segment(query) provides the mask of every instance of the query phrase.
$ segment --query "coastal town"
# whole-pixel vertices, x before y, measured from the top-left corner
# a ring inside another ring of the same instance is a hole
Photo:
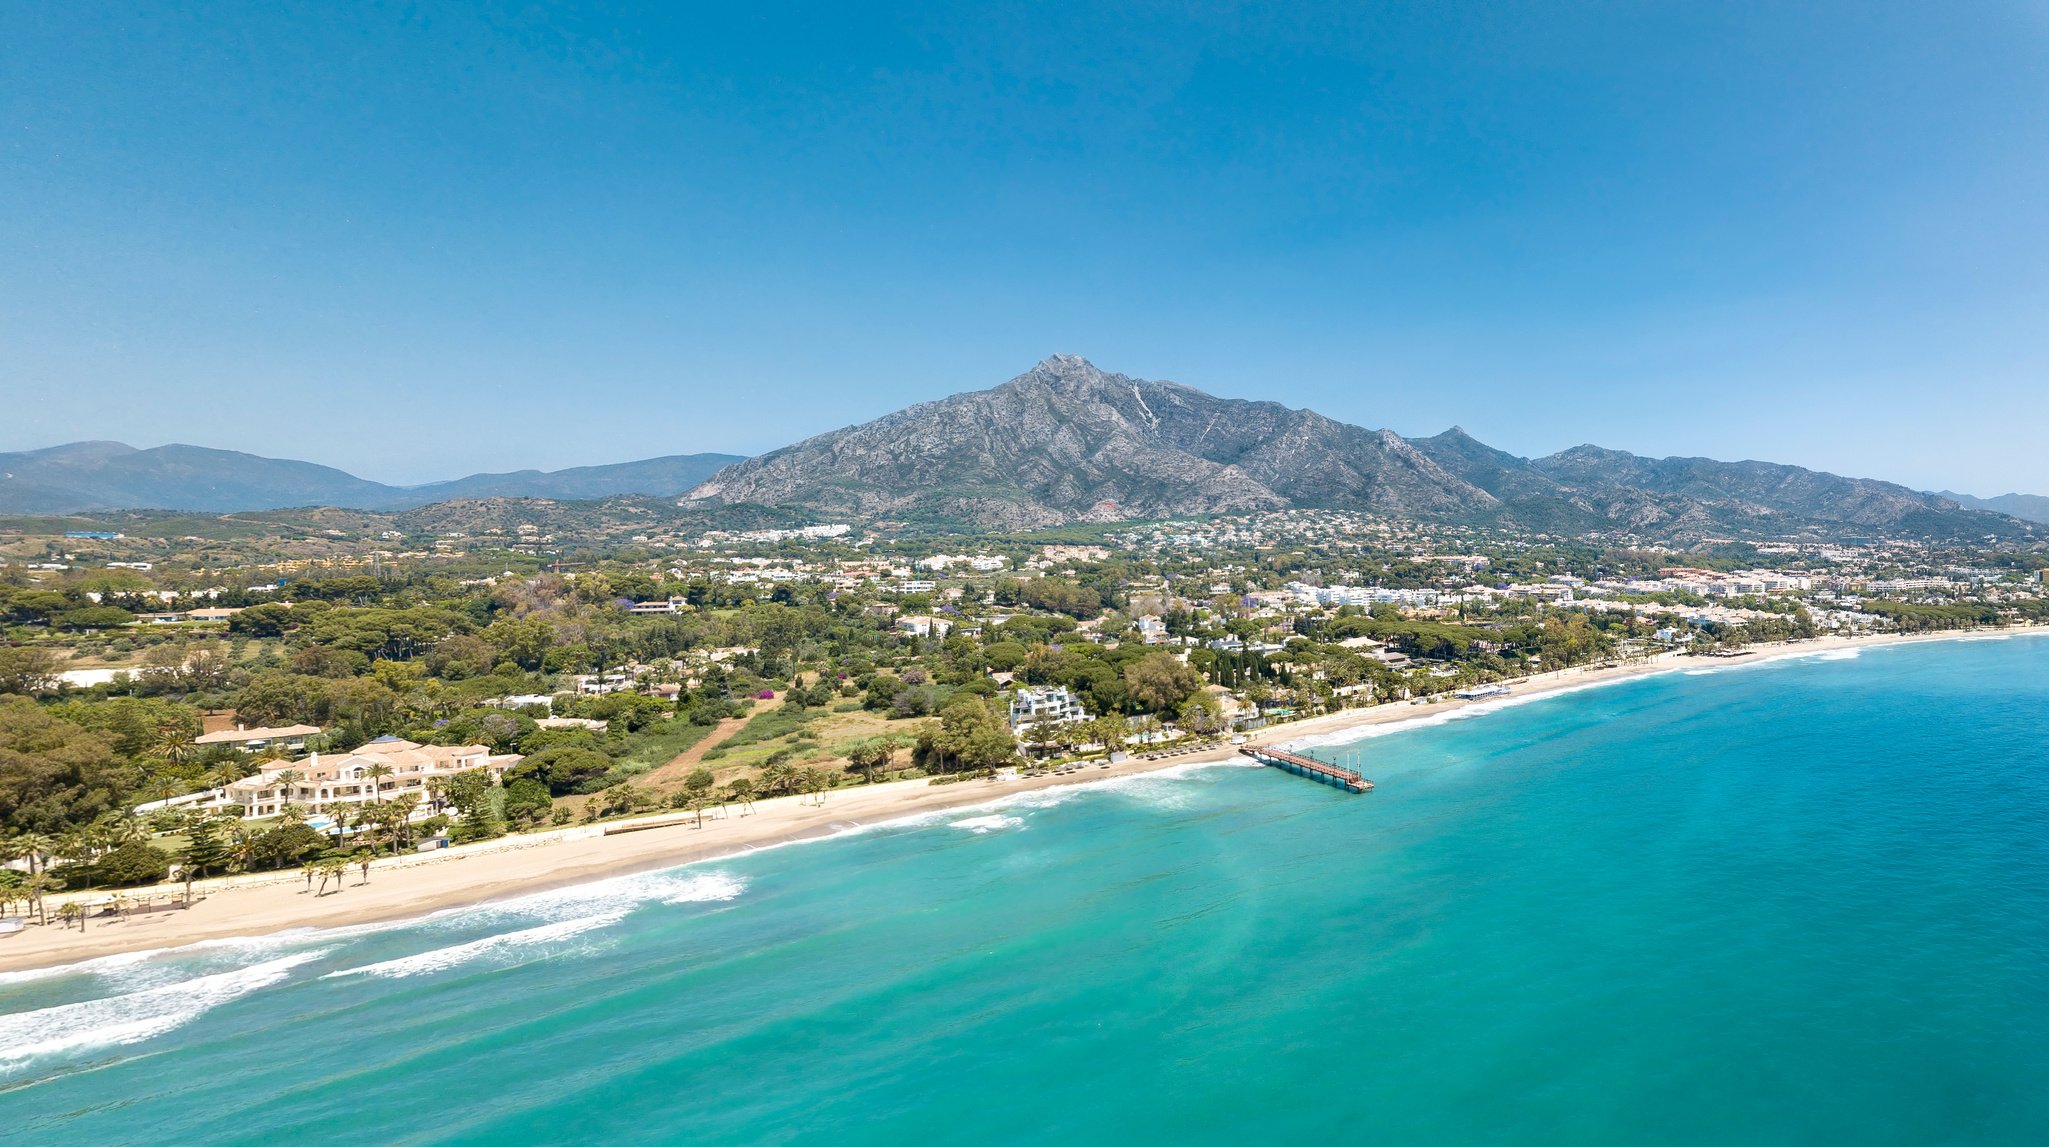
[[[1904,540],[1720,541],[1665,548],[1633,538],[1564,538],[1383,520],[1348,512],[1285,512],[1062,530],[1054,538],[921,534],[840,523],[563,543],[532,528],[350,538],[287,530],[224,539],[13,525],[0,538],[0,744],[1,908],[15,928],[88,930],[203,897],[220,882],[299,872],[339,895],[342,874],[452,848],[658,819],[699,826],[770,801],[823,802],[840,789],[1018,782],[1258,742],[1277,745],[1311,724],[1502,695],[1549,677],[1744,653],[1784,643],[2031,625],[2049,618],[2044,554],[2016,546],[1967,549]]]

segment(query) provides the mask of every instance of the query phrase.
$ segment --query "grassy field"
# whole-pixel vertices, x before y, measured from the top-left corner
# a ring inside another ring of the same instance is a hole
[[[845,765],[847,744],[886,732],[909,733],[914,726],[908,722],[892,722],[868,711],[833,712],[825,709],[793,710],[779,707],[756,715],[733,735],[706,754],[706,763],[716,770],[722,780],[761,765],[779,754],[789,763],[803,765]]]
[[[716,726],[695,724],[682,720],[670,720],[658,730],[639,740],[630,752],[620,759],[617,767],[628,774],[636,775],[660,766],[693,746],[712,733]]]

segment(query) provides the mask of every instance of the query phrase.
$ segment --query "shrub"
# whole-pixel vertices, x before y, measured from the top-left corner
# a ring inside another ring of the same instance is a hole
[[[100,857],[95,866],[100,880],[108,884],[128,886],[159,883],[167,877],[171,860],[169,855],[146,841],[131,841],[117,847]]]

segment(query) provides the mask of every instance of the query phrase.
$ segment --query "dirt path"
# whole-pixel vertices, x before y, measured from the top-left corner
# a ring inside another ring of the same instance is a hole
[[[747,713],[722,720],[703,738],[664,764],[636,779],[637,783],[650,788],[660,788],[666,785],[679,784],[701,763],[706,753],[735,734],[753,717],[782,706],[783,695],[779,694],[771,698],[759,701]]]

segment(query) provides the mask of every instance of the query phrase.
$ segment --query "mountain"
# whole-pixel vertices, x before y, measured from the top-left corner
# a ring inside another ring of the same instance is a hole
[[[874,421],[815,437],[729,467],[687,495],[694,500],[803,505],[823,514],[970,522],[1006,528],[1032,528],[1076,520],[1108,521],[1329,504],[1356,505],[1399,517],[1445,517],[1487,511],[1495,498],[1446,471],[1397,434],[1360,428],[1275,403],[1216,398],[1191,387],[1104,373],[1077,356],[1054,356],[1002,386],[909,407]]]
[[[550,472],[530,470],[496,474],[479,474],[451,481],[405,488],[403,506],[419,506],[447,500],[519,497],[564,500],[587,500],[626,495],[673,496],[689,490],[722,468],[745,459],[740,456],[708,453],[670,456],[616,464],[572,468]]]
[[[84,442],[38,450],[0,454],[0,513],[56,514],[115,509],[163,509],[202,512],[234,512],[321,505],[370,510],[403,509],[456,498],[523,497],[586,499],[628,494],[671,496],[684,492],[739,457],[719,454],[686,455],[544,473],[537,471],[479,475],[425,486],[398,487],[361,479],[337,469],[311,463],[177,444],[142,450],[117,442]]]
[[[322,504],[369,508],[377,505],[392,489],[318,464],[177,444],[141,450],[116,442],[86,442],[0,456],[0,509],[20,513],[64,513],[84,510],[144,508],[226,511]]]
[[[2049,524],[2049,497],[2015,493],[2004,494],[1991,498],[1982,498],[1943,490],[1937,496],[1949,499],[1970,508],[2001,513],[2032,522]]]
[[[687,494],[688,500],[802,507],[818,514],[1020,529],[1080,520],[1111,521],[1291,507],[1353,509],[1421,520],[1497,524],[1560,532],[1621,529],[1670,537],[1881,533],[1960,538],[2029,536],[2031,528],[2015,519],[1893,484],[1765,463],[1686,458],[1653,459],[1587,445],[1533,461],[1484,445],[1459,428],[1415,441],[1269,402],[1217,398],[1191,387],[1103,372],[1082,358],[1060,354],[992,390],[959,394],[811,438],[726,468]]]
[[[0,514],[54,514],[133,509],[218,513],[326,506],[375,512],[512,499],[583,501],[632,495],[683,499],[688,512],[780,520],[802,515],[1018,530],[1082,521],[1114,521],[1289,508],[1350,509],[1422,521],[1508,526],[1559,534],[1618,530],[1661,539],[1871,535],[1974,540],[2044,536],[2026,517],[2049,523],[2049,500],[2019,495],[1980,500],[1764,462],[1648,457],[1587,445],[1531,460],[1483,444],[1459,428],[1413,440],[1270,402],[1220,398],[1184,385],[1107,373],[1076,356],[1057,355],[998,387],[924,403],[749,459],[704,453],[566,470],[482,474],[414,487],[389,486],[316,464],[179,444],[140,450],[117,442],[88,442],[0,456]]]

